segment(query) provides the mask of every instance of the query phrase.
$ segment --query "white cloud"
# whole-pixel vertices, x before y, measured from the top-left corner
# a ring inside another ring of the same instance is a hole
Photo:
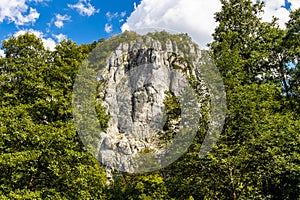
[[[71,16],[66,15],[62,15],[58,14],[54,17],[56,17],[56,19],[54,23],[56,27],[61,28],[64,26],[64,22],[66,21],[70,21],[71,20]]]
[[[137,8],[137,5],[135,1],[133,5],[134,6],[134,10],[138,9]]]
[[[212,0],[208,1],[200,0],[142,0],[140,5],[134,4],[135,9],[121,28],[122,31],[129,30],[133,30],[137,31],[144,28],[159,28],[173,30],[188,33],[202,48],[206,46],[206,44],[212,42],[212,34],[217,24],[214,18],[214,13],[218,12],[221,8],[221,4],[219,0]],[[273,16],[279,18],[278,24],[283,29],[289,18],[289,11],[283,7],[285,4],[285,0],[264,0],[266,4],[265,12],[262,16],[263,21],[271,21]],[[300,0],[288,0],[291,4],[291,9],[294,10],[300,7]],[[252,2],[256,2],[258,0],[252,0]]]
[[[0,50],[0,57],[5,57],[5,54],[3,50],[1,48]]]
[[[50,0],[27,0],[30,2],[34,2],[39,3],[43,2],[52,1]]]
[[[121,14],[121,17],[125,17],[126,13],[126,11],[122,11],[124,12],[121,12],[120,16]]]
[[[53,34],[52,36],[55,38],[56,38],[57,41],[60,42],[65,39],[67,39],[67,36],[61,33],[57,35]]]
[[[17,37],[21,35],[23,35],[28,32],[33,34],[37,37],[41,39],[46,49],[49,49],[50,51],[54,51],[56,45],[55,41],[51,38],[45,38],[44,34],[40,31],[34,30],[32,29],[28,29],[30,30],[21,30],[15,33],[14,36]]]
[[[56,42],[51,38],[42,38],[43,43],[46,49],[51,50],[49,51],[54,51],[56,46]]]
[[[267,22],[271,22],[273,18],[273,16],[279,19],[278,20],[279,27],[284,29],[285,27],[285,23],[288,21],[289,17],[289,12],[288,10],[284,8],[285,4],[285,0],[264,0],[265,4],[264,13],[262,16],[262,20]]]
[[[17,25],[24,25],[30,23],[34,23],[38,19],[40,15],[35,8],[30,7],[26,4],[26,0],[1,0],[0,3],[0,23],[1,23],[5,20],[6,20],[10,23],[11,22],[15,23]]]
[[[15,37],[19,37],[17,36],[23,35],[27,33],[31,33],[35,35],[36,37],[41,38],[43,34],[42,32],[36,30],[30,29],[28,30],[20,30],[12,35]]]
[[[36,9],[32,8],[29,9],[29,14],[25,16],[20,15],[13,20],[14,21],[16,25],[22,25],[30,23],[34,23],[36,20],[37,19],[38,19],[40,15],[37,11]]]
[[[85,16],[90,16],[96,13],[100,12],[100,10],[99,9],[95,9],[95,7],[91,5],[90,0],[79,0],[78,3],[74,4],[68,4],[68,7],[72,9],[76,9],[79,13],[80,15]]]
[[[108,12],[107,11],[106,16],[109,22],[110,21],[113,19],[118,17],[119,15],[119,13],[118,12],[114,13]]]
[[[112,25],[110,24],[105,24],[105,28],[104,28],[106,33],[110,33],[112,30]]]
[[[264,10],[265,12],[262,16],[262,20],[267,22],[271,22],[273,16],[277,18],[278,18],[278,23],[280,28],[284,29],[285,27],[285,23],[289,20],[289,16],[290,12],[285,8],[285,0],[262,0],[265,2],[265,6]],[[289,3],[291,3],[291,10],[294,10],[300,8],[300,0],[288,0]]]
[[[216,25],[217,25],[214,19],[214,13],[220,10],[221,6],[219,0],[212,0],[208,1],[198,0],[163,0],[165,1],[157,0],[142,0],[141,4],[137,6],[126,22],[121,28],[123,30],[136,30],[146,28],[158,28],[169,29],[190,34],[194,41],[200,44],[201,47],[205,47],[207,43],[211,42],[212,38],[211,34],[212,34]]]
[[[109,22],[110,22],[115,19],[118,19],[119,22],[123,22],[125,20],[123,19],[126,15],[126,11],[122,11],[124,12],[119,12],[121,13],[117,12],[113,13],[109,12],[106,13],[106,17]]]
[[[291,8],[292,10],[296,10],[296,9],[300,8],[300,0],[289,0],[289,1],[291,4]]]

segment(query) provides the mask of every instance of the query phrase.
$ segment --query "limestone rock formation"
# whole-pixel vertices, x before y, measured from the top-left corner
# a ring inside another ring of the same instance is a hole
[[[107,58],[105,63],[98,68],[98,82],[99,80],[97,103],[105,110],[106,114],[110,116],[106,130],[101,132],[101,139],[99,143],[97,156],[100,162],[109,169],[113,169],[130,172],[153,170],[169,164],[181,153],[172,156],[173,152],[186,150],[196,133],[204,101],[207,89],[200,77],[196,67],[201,61],[201,52],[196,45],[182,35],[171,38],[162,38],[157,39],[156,35],[145,35],[132,40],[120,42]],[[169,138],[175,138],[179,133],[183,134],[174,141],[165,139],[164,134],[169,134]],[[173,98],[174,106],[168,105],[167,98]],[[176,146],[169,148],[164,148],[172,143]],[[187,142],[180,142],[184,136]],[[178,142],[178,148],[174,143]],[[169,106],[169,111],[165,108]]]

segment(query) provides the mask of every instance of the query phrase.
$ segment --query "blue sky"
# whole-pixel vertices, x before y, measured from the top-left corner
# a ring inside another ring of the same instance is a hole
[[[214,19],[214,13],[220,10],[221,7],[220,0],[115,0],[0,0],[0,41],[6,39],[13,35],[17,36],[26,32],[31,32],[42,39],[47,48],[52,49],[61,40],[65,38],[70,39],[79,44],[86,43],[90,43],[101,38],[106,38],[112,35],[120,33],[125,30],[138,30],[144,28],[148,28],[159,27],[160,29],[173,30],[190,34],[193,40],[198,43],[200,47],[205,48],[207,43],[212,41],[212,34],[217,24]],[[278,24],[282,29],[289,18],[290,10],[294,10],[300,7],[300,0],[262,0],[266,2],[265,12],[262,16],[263,21],[271,21],[273,16],[279,18]],[[258,0],[251,0],[254,2]]]
[[[134,11],[134,5],[139,4],[141,0],[8,0],[0,0],[0,39],[2,40],[6,39],[10,36],[19,32],[30,31],[35,32],[46,39],[52,39],[56,42],[65,37],[71,39],[77,43],[90,43],[101,38],[106,38],[113,34],[120,33],[122,24],[126,21],[126,18]]]

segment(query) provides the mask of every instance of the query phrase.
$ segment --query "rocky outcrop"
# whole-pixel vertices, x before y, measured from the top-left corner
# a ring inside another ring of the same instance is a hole
[[[205,86],[200,79],[195,68],[201,59],[201,52],[194,44],[190,43],[184,45],[180,48],[176,41],[169,39],[162,43],[148,36],[145,36],[137,40],[128,43],[124,42],[119,45],[111,54],[107,59],[106,65],[101,67],[99,74],[98,102],[110,117],[106,131],[101,133],[101,141],[98,148],[98,158],[101,163],[109,169],[115,169],[128,172],[134,172],[139,170],[141,163],[146,159],[136,159],[144,153],[151,154],[152,158],[162,157],[166,141],[161,141],[161,137],[166,129],[173,130],[173,135],[177,134],[178,130],[187,127],[195,132],[198,126],[197,122],[201,116],[199,110],[201,106],[201,92],[205,90]],[[177,113],[177,117],[171,119],[165,109],[166,105],[167,91],[176,97],[181,105],[181,113]],[[187,96],[192,94],[188,88],[192,89],[198,94],[187,101]],[[182,109],[184,107],[195,109],[182,117],[183,112],[187,112]],[[166,128],[167,120],[173,127]],[[161,160],[157,159],[158,166],[162,166]],[[189,124],[187,119],[192,120],[192,125]],[[193,81],[193,89],[190,82]],[[152,161],[147,164],[144,165],[151,165]],[[198,100],[193,102],[193,98]]]

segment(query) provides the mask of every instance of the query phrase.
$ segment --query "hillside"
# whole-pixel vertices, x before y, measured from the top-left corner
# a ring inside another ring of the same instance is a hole
[[[300,107],[299,64],[300,59],[299,10],[291,12],[290,19],[285,30],[278,28],[275,23],[260,22],[261,3],[253,4],[248,1],[223,1],[222,10],[215,16],[219,24],[214,33],[214,40],[209,46],[210,50],[200,50],[187,34],[170,34],[164,31],[140,35],[134,32],[128,32],[89,44],[78,45],[70,40],[62,40],[53,51],[46,50],[40,38],[28,33],[2,41],[2,47],[6,56],[0,58],[0,199],[299,199],[300,161]]]

